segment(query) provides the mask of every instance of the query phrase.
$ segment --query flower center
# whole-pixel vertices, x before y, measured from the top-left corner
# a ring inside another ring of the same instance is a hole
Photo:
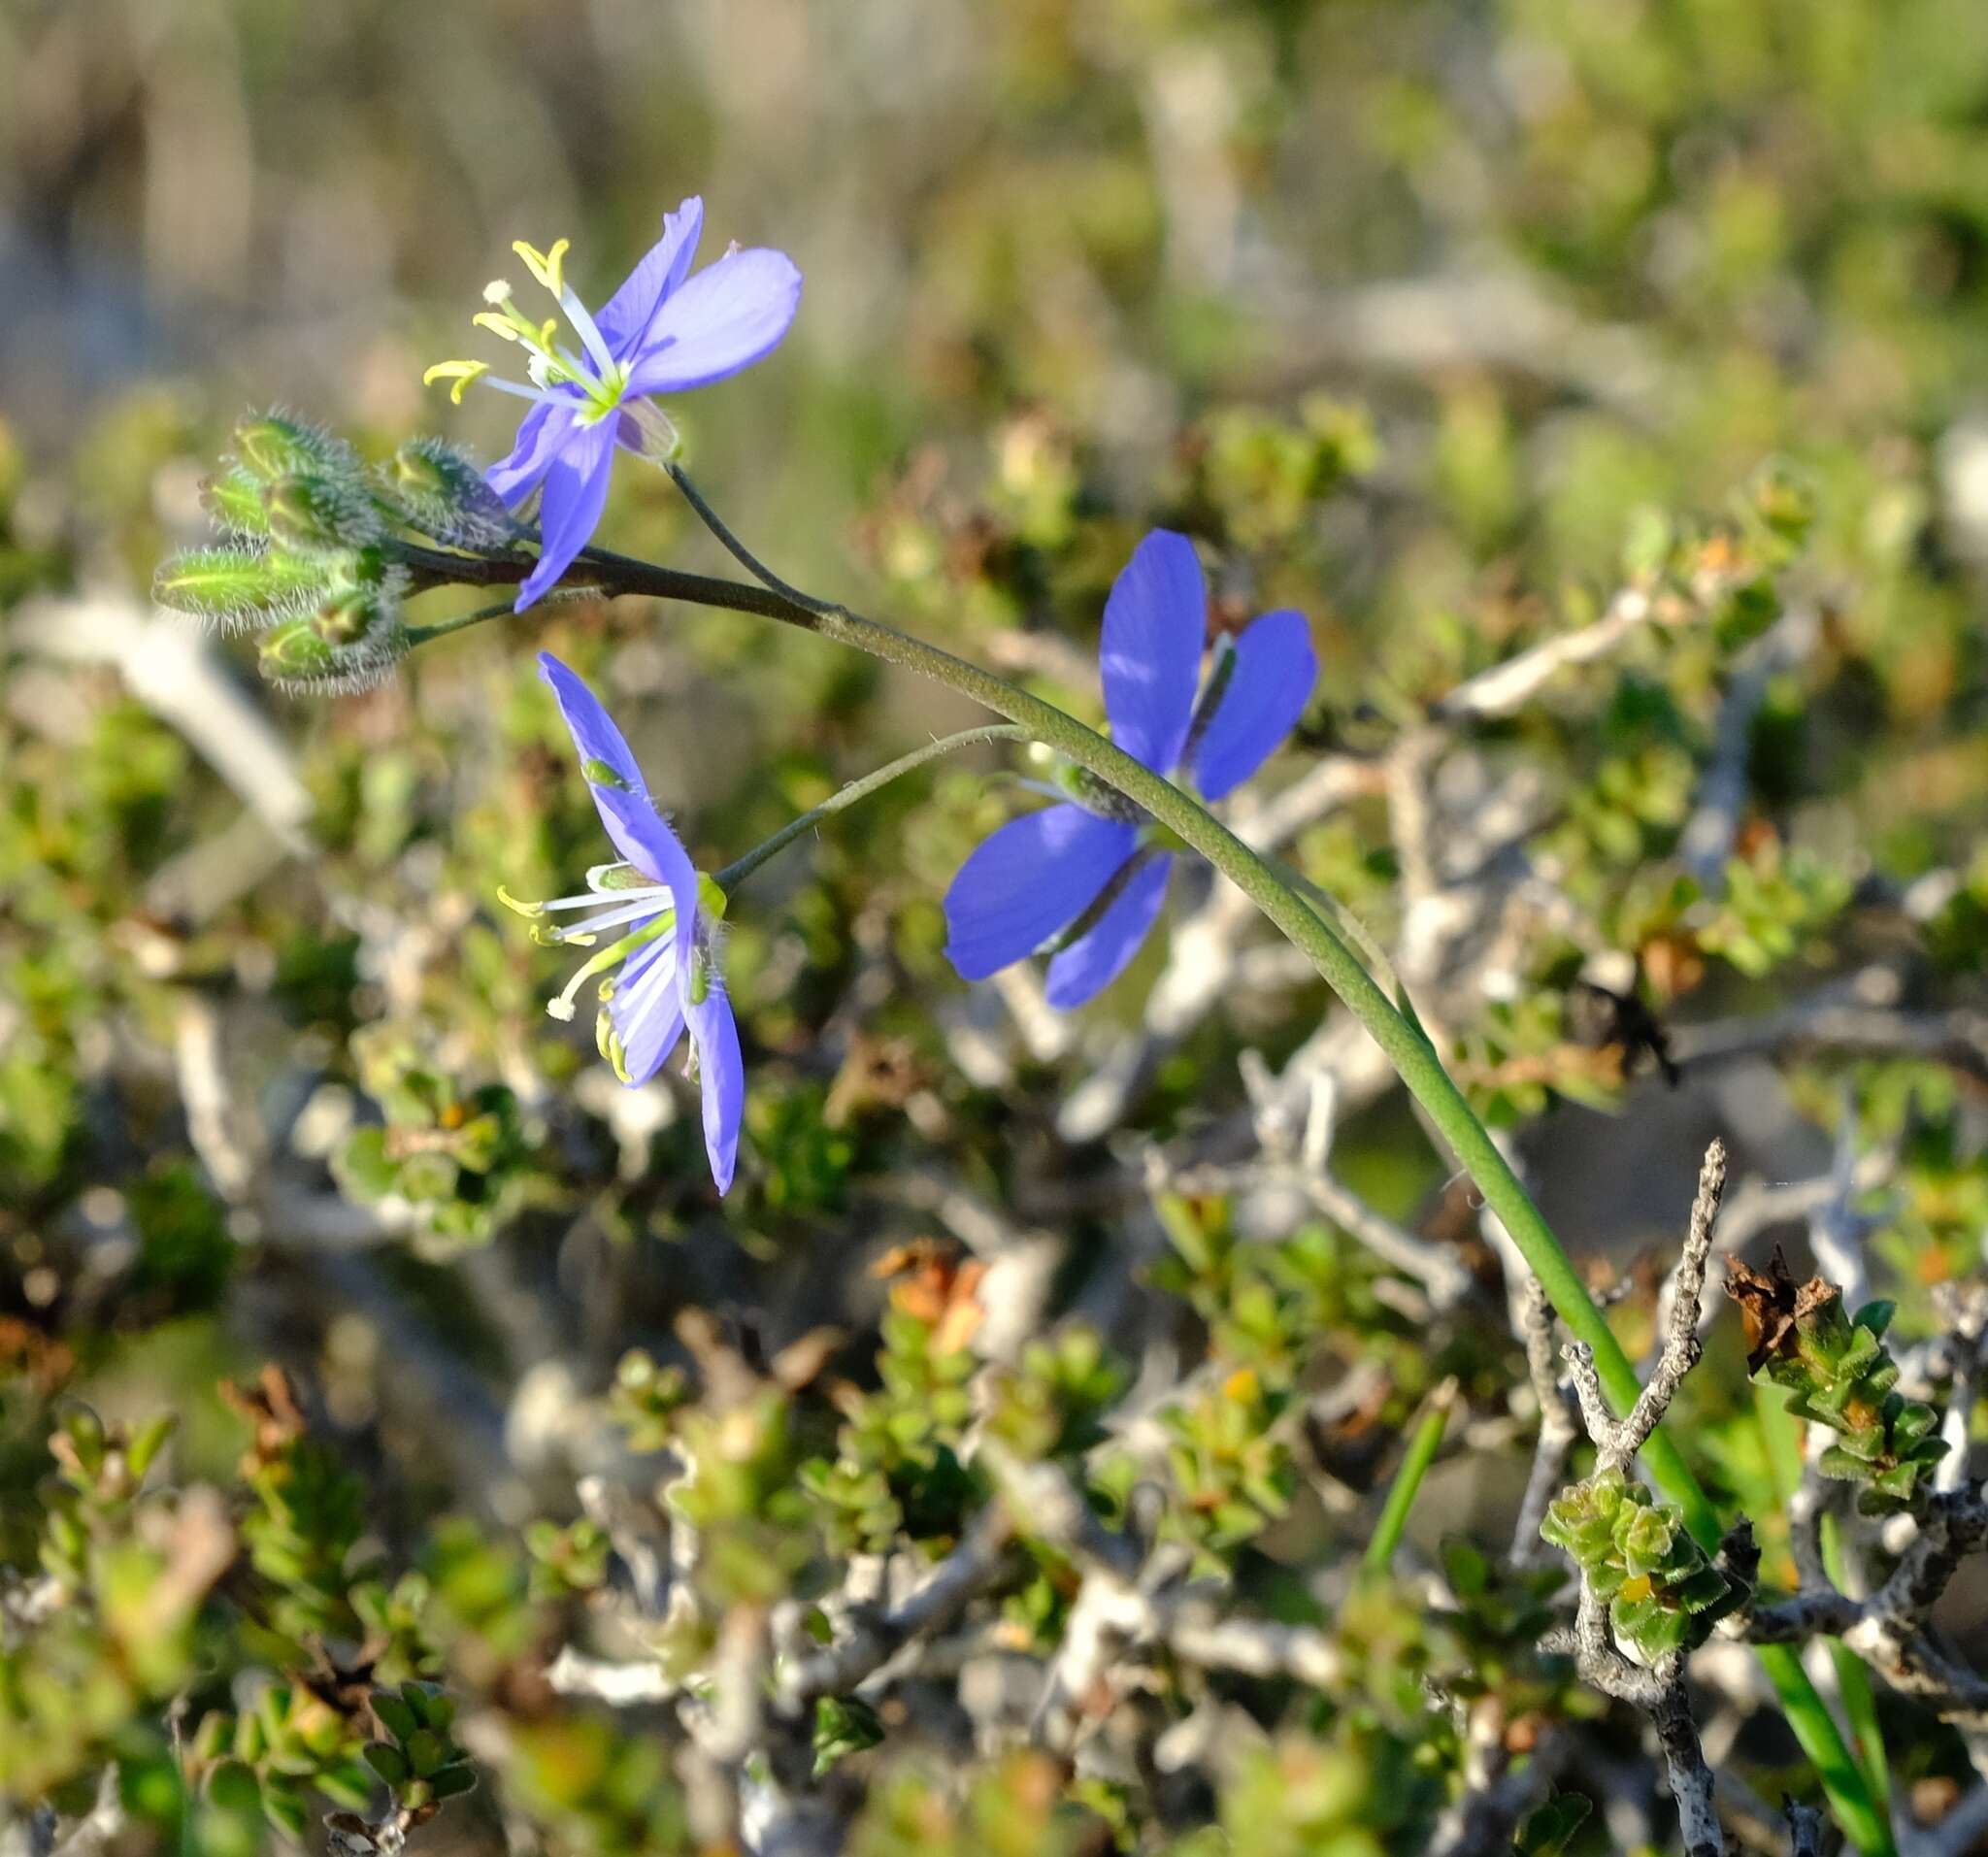
[[[546,253],[521,241],[513,246],[536,281],[557,300],[581,352],[560,340],[557,316],[535,324],[513,302],[513,287],[507,280],[494,280],[483,292],[488,308],[472,317],[475,324],[522,349],[531,386],[493,377],[487,363],[472,359],[450,359],[436,364],[423,373],[424,385],[443,380],[451,381],[451,399],[459,405],[463,390],[475,381],[529,400],[575,406],[582,421],[595,424],[619,409],[630,371],[615,359],[589,312],[563,278],[563,259],[571,242],[561,238]]]
[[[559,994],[547,1002],[548,1014],[565,1022],[574,1017],[578,993],[588,978],[619,965],[657,937],[674,931],[676,916],[673,895],[666,885],[651,883],[628,864],[610,864],[589,869],[587,892],[542,902],[516,899],[499,885],[499,901],[530,920],[532,938],[542,945],[593,947],[605,931],[640,924],[584,961]],[[547,926],[541,918],[559,911],[592,910],[598,912],[556,926]]]

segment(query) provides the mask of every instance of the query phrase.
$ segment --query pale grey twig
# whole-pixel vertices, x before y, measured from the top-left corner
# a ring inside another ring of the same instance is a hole
[[[1643,626],[1667,614],[1664,605],[1648,586],[1637,582],[1620,588],[1601,616],[1586,626],[1553,637],[1454,687],[1432,708],[1436,721],[1507,717],[1522,708],[1546,682],[1563,669],[1594,662],[1608,654]]]
[[[1726,1175],[1726,1151],[1722,1142],[1714,1138],[1705,1156],[1685,1242],[1673,1282],[1669,1320],[1662,1354],[1628,1415],[1618,1422],[1612,1419],[1590,1350],[1575,1343],[1567,1350],[1586,1425],[1598,1450],[1597,1470],[1626,1469],[1658,1425],[1684,1379],[1702,1355],[1699,1317],[1706,1269]]]
[[[1955,1491],[1966,1485],[1971,1444],[1971,1419],[1977,1394],[1984,1340],[1988,1338],[1988,1283],[1977,1280],[1966,1283],[1940,1285],[1935,1292],[1951,1376],[1941,1432],[1949,1449],[1934,1472],[1934,1488],[1939,1491]]]
[[[1682,1655],[1673,1651],[1648,1668],[1631,1662],[1610,1641],[1606,1606],[1589,1582],[1583,1579],[1574,1629],[1549,1634],[1542,1643],[1547,1650],[1572,1651],[1581,1677],[1609,1697],[1629,1704],[1650,1715],[1664,1756],[1687,1857],[1723,1857],[1724,1841],[1715,1805],[1713,1776],[1705,1759],[1682,1678]]]
[[[1678,857],[1707,894],[1716,895],[1723,891],[1725,868],[1737,839],[1746,796],[1754,720],[1775,677],[1812,650],[1821,620],[1813,604],[1791,605],[1767,632],[1747,646],[1736,663],[1718,711],[1712,758],[1700,780],[1694,808],[1679,839]]]
[[[1648,1668],[1632,1662],[1612,1643],[1605,1602],[1583,1574],[1571,1645],[1581,1676],[1608,1696],[1631,1704],[1650,1715],[1664,1755],[1687,1857],[1723,1857],[1724,1843],[1715,1805],[1713,1776],[1705,1757],[1682,1679],[1683,1657],[1673,1650]],[[1590,1349],[1576,1343],[1566,1349],[1584,1421],[1597,1449],[1597,1471],[1626,1470],[1662,1418],[1702,1350],[1697,1325],[1706,1269],[1726,1175],[1725,1144],[1716,1139],[1707,1147],[1674,1280],[1668,1329],[1658,1364],[1625,1419],[1612,1417]],[[1549,1648],[1565,1641],[1565,1633],[1549,1636]],[[1751,1542],[1745,1536],[1735,1549],[1742,1552]]]
[[[1857,1158],[1855,1115],[1846,1092],[1839,1118],[1830,1177],[1834,1191],[1809,1214],[1809,1240],[1818,1272],[1839,1289],[1845,1312],[1853,1312],[1869,1302],[1869,1276],[1863,1243],[1866,1225],[1852,1208]]]
[[[1529,1274],[1521,1302],[1520,1324],[1530,1376],[1540,1410],[1540,1430],[1531,1471],[1514,1528],[1510,1557],[1517,1567],[1539,1564],[1547,1550],[1540,1530],[1548,1507],[1565,1478],[1569,1456],[1580,1434],[1569,1387],[1557,1376],[1554,1352],[1555,1314],[1542,1287]]]
[[[669,1676],[661,1664],[652,1660],[621,1661],[593,1657],[566,1644],[546,1670],[546,1680],[556,1693],[587,1697],[617,1708],[650,1705],[672,1700],[679,1693],[680,1684]]]
[[[822,1696],[845,1694],[855,1689],[889,1663],[907,1645],[945,1630],[977,1596],[994,1584],[1003,1570],[1014,1526],[1005,1506],[997,1502],[984,1509],[965,1538],[908,1597],[886,1609],[852,1608],[845,1616],[846,1635],[831,1646],[784,1665],[778,1674],[776,1695],[779,1707],[791,1712]]]

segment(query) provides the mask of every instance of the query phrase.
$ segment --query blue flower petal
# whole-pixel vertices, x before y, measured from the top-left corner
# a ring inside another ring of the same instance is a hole
[[[594,320],[615,359],[625,361],[642,347],[656,310],[682,284],[695,255],[703,224],[703,201],[694,195],[684,200],[677,212],[665,215],[662,238],[642,259]]]
[[[946,893],[944,906],[948,928],[947,958],[966,980],[980,980],[1029,954],[1079,915],[1135,847],[1136,830],[1131,824],[1103,818],[1067,802],[1012,820],[990,835],[967,859]]]
[[[1279,610],[1255,618],[1237,639],[1235,665],[1217,710],[1199,745],[1194,770],[1196,782],[1205,798],[1216,801],[1251,776],[1283,741],[1301,715],[1311,693],[1318,670],[1306,616],[1294,610]]]
[[[542,677],[555,694],[605,827],[622,857],[652,880],[669,885],[678,908],[678,934],[689,933],[697,906],[697,878],[686,852],[650,800],[638,764],[616,725],[581,679],[548,653],[541,652],[539,658]]]
[[[1107,709],[1115,744],[1152,770],[1171,776],[1189,729],[1207,632],[1207,594],[1201,568],[1190,542],[1176,533],[1155,529],[1143,540],[1114,583],[1106,608],[1101,647],[1101,669]]]
[[[556,456],[546,470],[541,516],[541,550],[539,560],[521,586],[514,610],[522,612],[540,598],[556,582],[590,539],[603,512],[613,469],[614,430],[611,421],[603,420],[590,424],[573,424]]]
[[[542,402],[532,407],[521,421],[512,452],[485,471],[486,483],[507,505],[514,509],[537,489],[573,430],[574,415],[568,409]]]
[[[690,279],[665,301],[648,326],[642,354],[635,362],[626,390],[632,394],[650,394],[700,386],[723,379],[761,359],[779,344],[795,317],[802,288],[801,273],[784,254],[767,248],[734,251]]]
[[[640,950],[622,967],[607,1009],[622,1046],[622,1065],[631,1085],[644,1083],[653,1077],[677,1045],[684,1027],[674,930]]]
[[[703,1123],[710,1167],[720,1195],[726,1192],[733,1180],[745,1098],[745,1077],[742,1052],[734,1015],[720,979],[712,973],[704,1000],[684,1006],[696,1050],[703,1108]]]
[[[1133,958],[1150,931],[1164,900],[1173,858],[1161,853],[1139,867],[1089,933],[1052,958],[1048,966],[1045,998],[1053,1009],[1068,1011],[1085,1004],[1116,978]]]
[[[540,651],[538,659],[542,680],[551,689],[583,765],[597,762],[612,770],[628,789],[646,798],[646,782],[639,766],[621,732],[583,680],[549,652]]]

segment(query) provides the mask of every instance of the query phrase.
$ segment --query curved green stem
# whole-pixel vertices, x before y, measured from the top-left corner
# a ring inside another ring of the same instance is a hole
[[[845,785],[826,801],[795,818],[776,834],[713,876],[718,886],[728,892],[786,846],[829,817],[863,800],[897,779],[941,756],[965,747],[994,741],[1027,741],[1027,731],[1013,724],[992,724],[962,731],[935,741]]]
[[[838,604],[801,594],[758,563],[692,489],[685,489],[693,508],[730,552],[762,583],[750,585],[646,564],[601,549],[585,549],[574,570],[608,594],[646,595],[764,616],[854,648],[944,684],[1007,718],[1134,803],[1230,879],[1303,953],[1378,1045],[1516,1245],[1573,1336],[1592,1350],[1603,1384],[1618,1412],[1628,1413],[1640,1388],[1636,1372],[1553,1233],[1436,1053],[1320,914],[1255,851],[1190,795],[1061,710],[974,664]],[[1762,1662],[1848,1837],[1870,1857],[1891,1857],[1891,1833],[1835,1722],[1788,1645],[1761,1646]],[[1655,1483],[1681,1509],[1690,1531],[1709,1552],[1721,1540],[1718,1516],[1668,1432],[1660,1426],[1641,1452]],[[410,547],[402,551],[420,583],[514,584],[530,573],[534,560],[524,553],[477,557]]]

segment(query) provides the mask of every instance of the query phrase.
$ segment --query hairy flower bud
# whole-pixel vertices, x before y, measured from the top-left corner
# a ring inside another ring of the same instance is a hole
[[[312,683],[336,676],[336,648],[318,634],[314,619],[302,618],[288,621],[269,632],[262,642],[258,661],[263,677],[285,685]]]
[[[420,438],[403,444],[381,475],[393,501],[411,526],[439,541],[465,547],[493,547],[508,545],[518,533],[517,525],[471,459],[458,448],[440,439]]]
[[[289,620],[265,635],[258,659],[262,676],[287,689],[328,694],[368,688],[381,680],[407,649],[407,640],[393,589],[387,585],[342,584],[310,615]]]
[[[239,455],[248,468],[266,482],[293,475],[314,475],[356,481],[360,474],[358,460],[350,447],[322,429],[273,411],[245,420],[237,426],[234,436]]]
[[[363,488],[335,478],[294,475],[280,479],[268,487],[264,500],[270,533],[277,541],[300,553],[335,558],[377,542],[384,530],[379,509]]]
[[[268,535],[268,520],[264,501],[264,483],[254,473],[236,462],[201,481],[201,504],[220,531],[245,538],[260,538]]]
[[[153,578],[152,596],[158,604],[192,614],[221,632],[255,630],[275,619],[293,614],[322,596],[329,581],[324,564],[280,550],[261,552],[241,547],[218,547],[185,551],[163,562]]]

